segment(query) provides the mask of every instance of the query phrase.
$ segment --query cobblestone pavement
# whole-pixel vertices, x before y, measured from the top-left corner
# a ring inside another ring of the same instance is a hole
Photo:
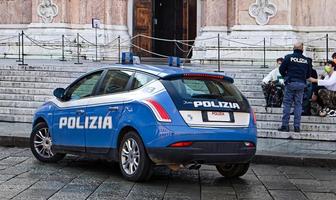
[[[118,165],[103,161],[67,156],[62,162],[55,164],[46,164],[37,162],[28,149],[0,147],[0,199],[116,199],[219,199],[223,200],[230,199],[283,199],[287,200],[294,199],[332,199],[336,199],[336,169],[308,167],[276,166],[272,165],[252,165],[248,173],[239,180],[228,180],[224,178],[211,166],[204,166],[199,170],[184,170],[173,172],[163,167],[157,168],[152,179],[145,183],[136,183],[125,181],[118,170]]]

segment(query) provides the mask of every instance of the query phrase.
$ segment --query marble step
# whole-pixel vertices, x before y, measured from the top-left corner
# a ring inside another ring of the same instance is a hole
[[[35,113],[36,109],[37,108],[18,108],[4,107],[0,107],[0,114],[17,115],[33,115]]]
[[[13,122],[23,122],[32,123],[33,117],[33,115],[14,115],[0,114],[0,121]]]
[[[262,90],[261,85],[236,85],[239,90],[243,92],[262,92]]]
[[[52,83],[70,83],[75,79],[73,78],[67,78],[49,77],[40,77],[22,76],[0,76],[0,81],[4,81],[19,82],[35,82]]]
[[[336,124],[336,117],[329,117],[311,116],[303,116],[301,117],[301,121],[302,123],[321,124]],[[257,119],[258,122],[263,121],[270,121],[281,122],[282,118],[282,114],[276,114],[260,113],[256,113]],[[290,118],[290,123],[292,123],[294,118],[294,117],[292,114]],[[336,134],[336,129],[335,132]]]
[[[336,134],[336,124],[323,124],[307,122],[306,123],[302,122],[304,123],[301,123],[301,130],[304,131],[323,132],[332,132]],[[281,121],[257,121],[257,128],[260,130],[277,130],[281,125]],[[290,125],[291,130],[293,130],[293,125],[292,123],[288,124]]]
[[[71,83],[51,83],[35,82],[31,82],[27,84],[26,82],[18,82],[4,81],[0,81],[0,88],[29,88],[34,89],[32,88],[41,89],[49,89],[53,90],[56,88],[61,87],[65,88],[66,87]]]
[[[27,101],[21,101],[5,100],[0,100],[0,107],[4,107],[19,108],[35,108],[35,109],[37,108],[43,104],[43,102]]]
[[[40,89],[36,88],[30,89],[32,88],[0,88],[0,93],[1,95],[6,94],[22,94],[39,95],[51,95],[53,94],[53,90],[51,89]]]
[[[259,129],[258,132],[258,137],[265,138],[276,138],[289,139],[308,140],[314,140],[331,141],[335,141],[336,139],[336,132],[324,132],[318,131],[320,132],[312,131],[301,131],[300,133],[292,132],[294,131],[288,132],[280,132],[276,130],[271,130]]]
[[[29,101],[40,102],[44,102],[52,98],[52,96],[50,95],[39,95],[21,94],[1,94],[0,96],[0,100],[6,100],[23,101]]]
[[[61,72],[74,72],[79,73],[77,72],[85,73],[91,70],[97,69],[98,67],[83,65],[80,66],[71,64],[69,65],[66,63],[62,64],[64,65],[47,66],[49,65],[28,66],[8,65],[4,66],[0,66],[0,70],[3,71],[7,70],[12,71],[42,71]]]
[[[47,77],[51,77],[70,78],[76,78],[84,74],[85,73],[75,72],[62,72],[44,71],[14,71],[4,70],[0,70],[0,76],[24,76],[33,77],[40,76]]]

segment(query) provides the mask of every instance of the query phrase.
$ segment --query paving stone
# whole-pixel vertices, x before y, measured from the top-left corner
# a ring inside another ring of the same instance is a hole
[[[272,198],[268,191],[267,190],[263,185],[255,185],[257,186],[249,185],[239,185],[235,184],[234,187],[234,188],[239,199],[252,199],[267,200],[271,200]]]
[[[57,190],[53,189],[33,189],[29,188],[13,198],[13,200],[28,200],[26,199],[33,200],[40,200],[47,199],[54,194]]]
[[[163,199],[168,183],[168,180],[155,180],[148,183],[139,184],[135,184],[132,189],[128,195],[126,199],[128,200],[143,199]]]
[[[310,192],[330,192],[330,190],[325,186],[318,181],[317,180],[307,179],[289,179],[290,181],[291,182],[299,188],[300,190]]]
[[[311,200],[334,200],[336,199],[336,195],[333,193],[311,193],[307,192],[305,193],[307,197]]]
[[[267,175],[281,175],[280,171],[278,170],[276,166],[268,165],[253,165],[251,166],[253,171],[256,175],[264,176]]]
[[[290,182],[285,176],[259,176],[260,179],[266,187],[267,189],[272,190],[276,189],[287,190],[293,190],[297,189],[295,185]]]
[[[277,190],[270,190],[271,195],[273,196],[274,200],[308,200],[302,192],[298,191],[293,191]]]

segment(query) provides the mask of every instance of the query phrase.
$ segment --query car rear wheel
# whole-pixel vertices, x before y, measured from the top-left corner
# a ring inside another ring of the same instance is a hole
[[[216,167],[219,173],[223,176],[227,178],[237,178],[242,176],[247,172],[249,167],[249,163],[246,163],[242,164],[228,164],[216,165]]]
[[[49,129],[46,123],[45,122],[41,122],[34,126],[34,127],[30,137],[30,147],[33,154],[36,158],[37,159],[42,162],[46,162],[50,163],[57,162],[62,159],[64,158],[65,154],[55,153],[52,150],[52,138],[50,134]]]
[[[123,175],[127,180],[134,181],[144,181],[149,179],[152,173],[152,163],[147,154],[141,139],[136,132],[132,131],[126,133],[122,139],[119,148],[119,163],[121,171]]]

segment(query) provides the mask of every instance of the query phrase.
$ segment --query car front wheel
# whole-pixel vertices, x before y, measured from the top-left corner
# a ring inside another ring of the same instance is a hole
[[[130,131],[124,135],[120,144],[119,149],[119,163],[121,171],[123,175],[127,180],[134,181],[144,181],[149,179],[152,173],[152,163],[147,154],[141,139],[136,132]]]
[[[216,167],[219,173],[223,176],[227,178],[237,178],[243,176],[247,172],[249,167],[249,163],[246,163],[242,164],[228,164],[216,165]]]
[[[36,158],[37,159],[42,162],[46,162],[50,163],[57,162],[62,159],[64,158],[65,154],[55,153],[52,150],[52,138],[50,134],[49,129],[46,123],[45,122],[41,122],[34,126],[34,127],[30,137],[30,147],[33,154]]]

